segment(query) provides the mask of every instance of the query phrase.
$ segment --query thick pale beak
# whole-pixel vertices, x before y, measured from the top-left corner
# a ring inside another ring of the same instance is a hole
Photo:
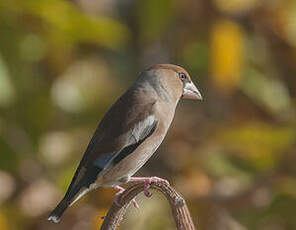
[[[194,86],[193,82],[187,82],[184,87],[183,92],[183,98],[190,99],[196,99],[201,100],[203,99],[202,96],[195,85]]]

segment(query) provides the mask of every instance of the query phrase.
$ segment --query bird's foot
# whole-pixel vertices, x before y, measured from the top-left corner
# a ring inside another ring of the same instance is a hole
[[[119,197],[125,189],[120,186],[115,186],[114,188],[117,192],[114,197],[114,201],[116,205],[117,204],[119,207],[120,205],[118,202]],[[134,198],[132,201],[131,201],[134,207],[138,209],[139,207],[139,206]]]
[[[169,182],[167,180],[157,177],[131,177],[129,181],[132,182],[144,182],[144,193],[147,197],[151,197],[151,192],[150,194],[149,190],[151,183],[161,183],[165,184],[169,186]]]

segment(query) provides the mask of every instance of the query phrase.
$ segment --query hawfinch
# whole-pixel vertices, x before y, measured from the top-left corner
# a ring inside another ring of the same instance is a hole
[[[202,96],[192,81],[187,71],[181,67],[170,64],[158,64],[142,72],[139,77],[134,83],[115,103],[106,114],[100,123],[93,136],[76,171],[71,183],[64,197],[57,206],[51,213],[47,219],[57,223],[66,209],[88,192],[99,187],[114,187],[118,192],[115,199],[124,189],[118,185],[132,181],[144,182],[145,189],[144,192],[146,196],[150,196],[148,189],[151,182],[158,182],[169,183],[165,180],[157,177],[132,177],[145,163],[153,154],[162,142],[173,119],[177,104],[181,98],[185,98],[202,100]],[[136,201],[132,201],[136,207]]]

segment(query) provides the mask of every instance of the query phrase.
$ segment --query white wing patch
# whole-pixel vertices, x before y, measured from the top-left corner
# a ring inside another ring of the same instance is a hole
[[[149,132],[149,128],[152,126],[155,121],[155,117],[153,115],[149,115],[146,119],[136,124],[133,130],[132,131],[131,136],[135,139],[135,143],[140,141],[140,140],[144,135],[145,137],[146,132]]]

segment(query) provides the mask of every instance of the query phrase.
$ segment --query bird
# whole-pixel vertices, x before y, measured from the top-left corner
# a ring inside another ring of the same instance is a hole
[[[142,167],[158,148],[166,135],[174,117],[176,107],[181,98],[190,99],[202,100],[202,96],[200,92],[192,81],[190,76],[184,68],[173,64],[157,64],[143,71],[131,86],[111,107],[102,119],[88,145],[64,197],[50,214],[48,220],[58,223],[61,217],[67,208],[71,206],[86,193],[99,187],[113,187],[118,192],[115,196],[115,201],[124,189],[120,185],[129,182],[144,182],[144,195],[149,196],[149,187],[152,182],[168,183],[167,180],[157,177],[133,177],[134,174]],[[133,200],[134,206],[138,207],[137,202]]]

